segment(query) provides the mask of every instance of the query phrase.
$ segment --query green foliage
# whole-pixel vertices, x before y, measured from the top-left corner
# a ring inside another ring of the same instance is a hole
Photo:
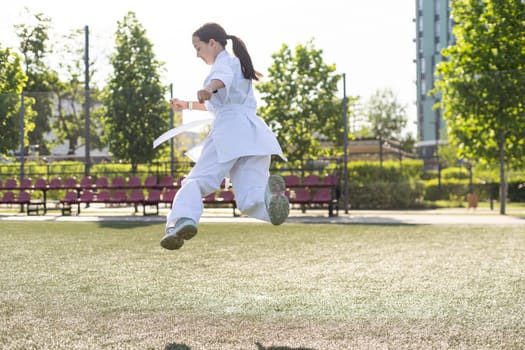
[[[408,181],[390,182],[372,182],[364,183],[351,181],[349,186],[350,190],[349,200],[351,208],[356,209],[404,209],[420,207],[424,194],[424,187],[422,182],[414,180],[406,180]]]
[[[343,133],[343,125],[341,121],[342,109],[341,101],[336,97],[338,83],[340,76],[335,73],[335,64],[328,65],[323,62],[322,51],[315,48],[312,40],[305,45],[297,45],[293,51],[284,43],[280,50],[272,56],[274,61],[269,70],[269,79],[254,86],[260,91],[264,105],[259,108],[258,113],[266,121],[276,134],[285,154],[288,158],[290,164],[295,167],[302,167],[306,159],[317,159],[334,151],[341,149]],[[323,148],[321,144],[321,139],[333,143],[335,147]]]
[[[116,35],[116,51],[110,58],[113,69],[108,86],[105,100],[107,109],[103,119],[105,130],[105,140],[109,142],[111,152],[119,159],[129,160],[135,170],[138,163],[150,162],[154,157],[157,151],[152,147],[153,140],[159,135],[159,131],[166,130],[168,126],[169,112],[168,102],[164,98],[166,88],[161,84],[159,73],[163,64],[155,59],[152,43],[147,39],[145,31],[133,12],[129,12],[118,24]]]
[[[426,169],[428,170],[424,170],[421,175],[421,180],[424,180],[437,179],[439,175],[437,170],[433,169]]]
[[[443,179],[467,179],[469,178],[469,174],[468,170],[463,167],[450,167],[442,170],[441,175]]]
[[[92,166],[90,173],[93,179],[100,177],[107,177],[111,179],[116,176],[120,176],[126,179],[128,179],[132,173],[132,169],[130,164],[108,163],[100,163]],[[135,172],[143,182],[147,176],[155,173],[151,165],[139,164]]]
[[[437,179],[433,179],[431,180],[425,181],[425,200],[433,201],[446,199],[447,200],[452,200],[465,199],[468,192],[468,180],[462,179],[450,179],[444,180],[443,178],[440,185]]]
[[[449,140],[458,146],[460,158],[474,159],[487,164],[499,164],[500,172],[500,183],[506,183],[505,168],[516,168],[525,165],[525,132],[522,126],[525,124],[525,111],[523,103],[525,92],[525,25],[525,3],[520,0],[460,0],[452,2],[452,18],[455,23],[454,32],[456,44],[449,47],[442,52],[446,59],[437,66],[438,81],[433,92],[441,94],[441,107],[449,129]],[[500,213],[505,214],[506,191],[502,191],[500,198]]]
[[[383,138],[393,138],[400,139],[402,130],[406,126],[408,117],[407,118],[406,107],[400,104],[397,100],[397,98],[391,89],[386,88],[381,90],[377,90],[370,98],[367,105],[367,119],[371,126],[373,136],[379,136]]]
[[[47,165],[49,168],[50,177],[60,177],[63,179],[70,177],[74,177],[79,178],[84,175],[84,163],[77,161],[64,161],[62,162],[54,162]]]
[[[419,160],[404,160],[400,162],[391,160],[383,162],[381,170],[380,167],[379,162],[363,161],[353,161],[348,164],[348,171],[350,180],[362,185],[372,182],[377,182],[382,172],[382,182],[389,182],[396,183],[408,179],[408,178],[417,179],[421,176],[422,171],[423,161]]]
[[[452,166],[458,163],[458,156],[459,152],[456,144],[449,142],[439,143],[438,152],[439,160],[442,165]],[[447,135],[441,135],[440,138],[442,140],[446,140]]]
[[[52,121],[52,126],[56,140],[52,143],[57,144],[61,144],[66,141],[69,146],[68,155],[75,154],[76,149],[83,144],[85,145],[85,107],[86,103],[85,92],[85,71],[83,30],[74,30],[62,38],[63,46],[60,47],[58,54],[60,56],[59,65],[62,79],[59,90],[56,91],[57,107],[57,111]],[[98,121],[100,112],[96,113],[96,106],[99,106],[101,101],[101,94],[96,87],[90,86],[89,93],[89,103],[90,111],[89,140],[91,149],[102,149],[103,145],[101,140],[100,133],[102,127]],[[89,77],[90,82],[93,75],[92,62],[90,62]]]
[[[381,169],[379,162],[357,161],[349,163],[349,178],[350,182],[349,186],[350,192],[349,196],[350,204],[353,209],[398,209],[415,208],[420,207],[424,194],[424,190],[423,182],[419,180],[422,172],[422,160],[405,160],[401,163],[398,161],[388,161],[384,162]],[[382,173],[382,181],[379,181],[380,175]]]
[[[27,78],[22,69],[20,57],[8,48],[3,50],[0,45],[0,127],[1,131],[0,136],[0,154],[6,153],[11,150],[16,149],[20,142],[20,121],[21,93]],[[32,119],[34,115],[31,108],[33,100],[25,97],[24,104],[24,120],[25,128],[24,143],[27,144],[27,138],[29,131],[33,130],[34,126]]]
[[[29,95],[34,97],[34,104],[33,109],[36,113],[34,118],[35,128],[28,133],[30,145],[38,145],[40,154],[49,154],[49,152],[44,135],[51,131],[50,122],[53,115],[53,96],[49,92],[56,91],[59,85],[58,73],[50,69],[46,62],[46,58],[51,50],[49,46],[49,39],[48,32],[51,26],[51,19],[45,16],[41,13],[32,13],[27,9],[26,18],[22,24],[15,25],[16,33],[20,41],[20,50],[24,59],[25,71],[28,78],[23,90]]]
[[[521,180],[523,181],[515,182],[509,182],[508,185],[509,196],[508,197],[511,202],[525,202],[525,178]]]
[[[401,149],[406,152],[409,153],[414,153],[415,143],[416,145],[416,140],[412,134],[410,133],[409,133],[400,137],[402,138],[399,140],[401,144]]]
[[[525,27],[522,22],[525,17],[525,6],[521,0],[485,0],[481,1],[452,1],[452,15],[455,22],[454,33],[457,39],[456,44],[444,50],[443,54],[447,59],[438,65],[439,79],[436,83],[436,92],[441,93],[442,99],[441,107],[448,125],[451,141],[458,145],[460,156],[479,160],[486,163],[497,163],[500,147],[504,151],[506,163],[510,166],[517,166],[523,162],[525,153],[525,133],[522,127],[525,122],[525,111],[523,107],[522,97],[525,93],[525,77],[523,73],[525,66]]]

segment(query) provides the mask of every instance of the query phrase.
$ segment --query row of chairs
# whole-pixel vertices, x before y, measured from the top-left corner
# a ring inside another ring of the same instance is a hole
[[[0,200],[0,204],[20,204],[23,212],[23,205],[27,204],[28,214],[35,206],[37,214],[40,204],[46,213],[46,190],[57,189],[69,190],[60,201],[62,214],[70,214],[73,206],[77,206],[77,214],[80,214],[80,204],[99,203],[133,205],[138,212],[138,206],[142,205],[144,215],[149,215],[146,208],[155,207],[154,215],[159,213],[159,204],[171,204],[183,177],[174,182],[172,176],[164,176],[158,184],[156,176],[149,176],[143,184],[137,177],[132,177],[126,182],[123,177],[115,177],[110,181],[105,178],[100,177],[94,182],[89,178],[82,178],[79,183],[73,178],[67,179],[63,182],[57,178],[52,180],[48,183],[43,179],[37,179],[33,185],[28,180],[14,186],[13,181],[5,181],[9,189],[19,190],[18,196],[13,190],[5,190]],[[314,206],[327,206],[331,217],[334,209],[338,209],[337,200],[337,177],[333,175],[328,175],[321,179],[315,175],[309,175],[299,182],[299,177],[295,175],[287,175],[285,179],[287,189],[286,193],[292,205],[296,204],[300,206],[303,212]],[[207,204],[231,204],[234,216],[236,216],[236,206],[233,192],[225,188],[222,183],[222,191],[208,195],[202,200]],[[31,201],[31,191],[39,189],[44,190],[44,201]],[[32,208],[28,205],[32,203]]]
[[[302,187],[301,188],[289,189],[285,193],[292,205],[296,204],[300,207],[303,213],[308,209],[318,206],[328,207],[329,216],[333,216],[338,214],[339,207],[338,203],[339,199],[339,194],[337,189],[332,187],[325,187],[313,189]]]
[[[132,189],[130,193],[125,190],[120,189],[112,192],[109,190],[104,190],[97,192],[87,189],[82,191],[80,195],[75,191],[68,191],[65,196],[60,202],[62,205],[62,211],[63,215],[70,215],[72,207],[76,205],[77,211],[77,215],[80,214],[80,208],[82,203],[88,205],[92,203],[115,204],[133,205],[136,213],[138,210],[138,206],[142,204],[143,210],[143,215],[159,215],[159,204],[164,204],[171,205],[178,189],[167,189],[163,190],[155,189],[149,189],[145,195],[143,189]],[[205,204],[231,204],[233,209],[233,215],[237,216],[235,210],[236,208],[234,195],[232,191],[228,190],[223,190],[218,193],[212,193],[202,199]],[[148,207],[152,207],[156,210],[152,213],[146,212]]]
[[[181,182],[185,177],[180,177],[176,182],[173,176],[167,175],[161,177],[159,182],[156,175],[151,175],[145,178],[144,182],[137,176],[130,176],[127,180],[124,176],[106,177],[97,177],[95,181],[89,176],[81,178],[79,182],[75,177],[70,177],[63,180],[58,177],[51,179],[49,182],[43,178],[36,179],[34,184],[30,178],[24,178],[19,181],[14,178],[7,179],[4,183],[0,178],[0,190],[33,190],[56,189],[115,189],[152,188],[162,189],[163,188],[177,188],[181,186]],[[321,178],[313,173],[301,179],[298,175],[291,174],[284,176],[287,187],[312,187],[335,186],[339,183],[336,174],[328,174]],[[223,181],[222,187],[225,187]]]
[[[164,176],[158,181],[155,175],[147,176],[144,182],[137,176],[132,176],[127,179],[122,176],[116,176],[111,178],[105,177],[98,177],[94,181],[91,176],[84,177],[79,181],[74,177],[70,177],[63,180],[59,177],[52,178],[49,182],[43,178],[36,179],[34,184],[30,178],[24,178],[19,181],[14,178],[7,179],[3,184],[0,178],[0,190],[36,190],[59,189],[122,189],[145,188],[155,188],[159,189],[180,187],[180,183],[184,177],[179,178],[177,182],[174,181],[172,176]]]
[[[138,212],[138,205],[143,205],[144,216],[149,214],[145,211],[147,206],[154,206],[156,209],[155,214],[159,214],[159,204],[165,203],[171,204],[176,193],[177,189],[169,189],[164,191],[157,189],[150,189],[145,196],[143,189],[133,189],[129,195],[126,190],[119,189],[114,191],[104,190],[96,192],[90,189],[86,189],[80,192],[76,191],[68,191],[63,198],[59,201],[63,215],[71,214],[71,207],[77,205],[77,214],[80,214],[80,205],[83,204],[89,205],[91,203],[116,204],[130,204],[135,206],[135,211]],[[30,191],[21,190],[17,193],[14,191],[4,191],[0,199],[0,204],[9,205],[20,205],[21,211],[24,212],[24,206],[26,206],[28,215],[33,212],[39,213],[41,209],[44,213],[49,209],[46,205],[46,201],[36,200],[32,200]]]
[[[142,206],[144,215],[159,215],[159,204],[166,204],[170,206],[178,189],[165,189],[167,190],[149,189],[145,195],[143,189],[133,189],[128,196],[127,190],[117,190],[113,191],[107,190],[97,192],[87,189],[82,191],[79,196],[78,191],[68,191],[60,202],[63,215],[71,214],[73,205],[77,207],[77,215],[80,214],[82,203],[88,205],[92,203],[115,204],[133,205],[136,213],[138,210],[138,205]],[[314,191],[306,188],[298,188],[284,192],[289,199],[291,204],[298,204],[304,213],[311,205],[331,205],[335,204],[332,189],[328,188],[320,188]],[[0,204],[19,205],[27,205],[28,211],[28,215],[31,210],[29,206],[31,202],[31,194],[27,191],[19,191],[17,196],[14,191],[6,191],[0,199]],[[222,190],[218,194],[213,193],[203,198],[204,204],[231,204],[233,209],[233,215],[237,217],[234,193],[230,190]],[[154,213],[147,213],[148,206],[155,208]],[[38,206],[35,210],[38,212]]]
[[[31,198],[31,196],[29,192],[25,191],[21,191],[17,194],[13,191],[7,191],[3,193],[3,194],[0,198],[0,204],[17,204],[24,205],[30,202]]]
[[[70,215],[73,206],[77,206],[77,216],[80,212],[81,204],[88,205],[92,203],[133,205],[136,213],[138,210],[138,206],[142,205],[144,215],[150,215],[145,208],[154,206],[155,210],[154,215],[158,215],[159,211],[159,203],[171,204],[176,193],[177,189],[171,189],[164,191],[157,189],[149,189],[145,196],[143,189],[132,189],[129,195],[125,189],[118,189],[114,191],[107,190],[103,190],[96,192],[90,189],[85,189],[79,195],[77,191],[70,191],[66,192],[65,197],[60,200],[63,215]]]
[[[17,194],[15,191],[4,191],[0,198],[0,205],[20,205],[20,212],[23,212],[25,206],[27,209],[27,214],[35,213],[39,214],[40,210],[46,211],[46,207],[45,202],[39,201],[33,201],[31,197],[31,191],[20,190]]]
[[[283,177],[288,188],[301,187],[328,187],[337,186],[339,181],[337,175],[333,174],[328,174],[321,178],[317,175],[313,174],[308,175],[301,179],[298,175],[290,174]]]

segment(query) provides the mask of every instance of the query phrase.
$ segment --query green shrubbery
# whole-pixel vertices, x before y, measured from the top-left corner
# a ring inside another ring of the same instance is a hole
[[[416,180],[409,180],[398,182],[373,182],[365,184],[360,184],[352,181],[349,186],[350,194],[349,200],[351,208],[356,209],[404,209],[421,207],[424,194],[423,182]]]
[[[352,209],[403,209],[420,207],[424,196],[424,190],[423,183],[420,179],[422,172],[423,162],[418,160],[405,160],[401,161],[385,161],[380,168],[378,162],[358,161],[349,163],[349,202]]]
[[[84,163],[72,161],[64,161],[60,162],[46,163],[29,162],[24,165],[24,174],[32,179],[43,178],[47,180],[57,177],[64,179],[73,177],[79,180],[84,177],[85,171]],[[110,178],[121,176],[127,179],[132,175],[131,170],[131,164],[123,163],[100,163],[98,164],[93,164],[90,169],[90,175],[93,181],[102,176]],[[170,163],[154,163],[152,164],[139,164],[137,170],[136,174],[143,182],[148,175],[156,175],[161,176],[170,173]],[[20,163],[12,163],[7,165],[0,165],[0,178],[4,180],[10,178],[20,178]],[[181,174],[185,174],[191,167],[189,162],[177,162],[175,169],[176,173]]]

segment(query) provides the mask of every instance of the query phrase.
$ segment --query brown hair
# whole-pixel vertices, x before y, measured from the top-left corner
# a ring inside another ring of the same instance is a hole
[[[211,38],[218,42],[224,47],[226,47],[228,39],[232,40],[233,51],[240,61],[243,74],[246,79],[260,80],[259,79],[260,74],[254,70],[253,64],[251,58],[243,41],[236,36],[227,34],[223,28],[218,23],[206,23],[194,32],[193,35],[197,37],[202,41],[207,43]]]

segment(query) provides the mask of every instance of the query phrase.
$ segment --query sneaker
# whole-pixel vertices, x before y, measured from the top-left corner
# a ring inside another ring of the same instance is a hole
[[[266,206],[270,219],[271,223],[274,225],[279,225],[283,223],[287,218],[289,214],[289,201],[285,194],[285,190],[286,188],[284,179],[278,175],[269,175],[268,181],[266,189],[265,202]]]
[[[179,249],[183,246],[184,240],[188,240],[194,237],[197,233],[197,226],[194,220],[187,218],[181,218],[177,220],[176,225],[166,228],[166,235],[161,239],[160,244],[163,248],[170,250],[174,250]]]

